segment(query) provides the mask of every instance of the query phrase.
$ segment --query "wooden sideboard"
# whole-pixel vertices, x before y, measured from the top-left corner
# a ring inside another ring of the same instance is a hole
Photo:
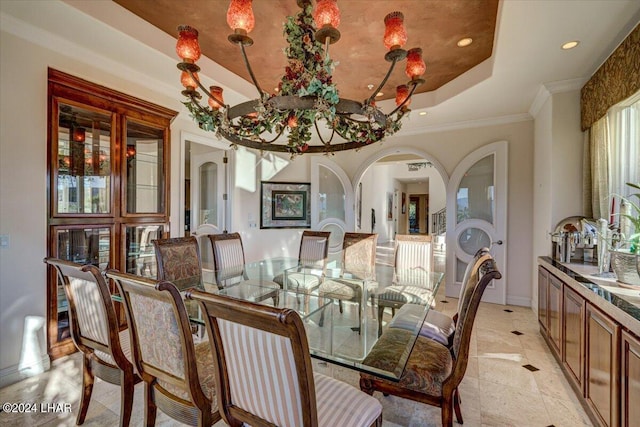
[[[617,286],[614,279],[602,279],[594,275],[597,267],[578,264],[562,264],[548,257],[539,257],[538,262],[538,318],[541,332],[581,402],[595,425],[614,427],[618,426],[631,427],[640,425],[640,292],[635,293]]]

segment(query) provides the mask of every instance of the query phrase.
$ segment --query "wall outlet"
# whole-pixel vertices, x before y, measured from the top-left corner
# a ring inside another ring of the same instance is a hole
[[[257,223],[254,221],[250,221],[249,223],[249,227],[250,229],[255,228],[257,228]]]

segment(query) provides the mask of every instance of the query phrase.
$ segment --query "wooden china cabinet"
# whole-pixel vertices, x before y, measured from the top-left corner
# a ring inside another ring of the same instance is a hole
[[[169,180],[170,124],[177,112],[86,81],[53,69],[48,69],[48,248],[47,255],[83,264],[94,264],[102,270],[109,268],[154,278],[156,271],[151,240],[167,235],[169,219]],[[69,334],[69,317],[66,297],[53,269],[49,268],[47,279],[48,352],[52,359],[71,353],[75,348]]]

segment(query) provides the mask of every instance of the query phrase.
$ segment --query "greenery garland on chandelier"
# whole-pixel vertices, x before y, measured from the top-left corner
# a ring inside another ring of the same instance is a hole
[[[232,107],[224,105],[221,88],[213,86],[208,90],[200,83],[195,62],[200,56],[196,30],[187,26],[179,27],[180,35],[176,49],[183,61],[177,67],[183,71],[181,80],[186,89],[182,93],[189,99],[183,102],[202,130],[215,132],[217,136],[230,140],[233,149],[240,145],[261,150],[287,152],[293,156],[307,152],[330,152],[361,148],[395,133],[401,128],[401,120],[408,111],[411,96],[418,85],[425,81],[419,78],[425,68],[420,49],[410,49],[407,74],[412,80],[398,89],[395,110],[386,116],[375,106],[374,97],[387,80],[397,62],[407,57],[407,51],[394,44],[385,57],[391,64],[388,74],[370,98],[361,103],[340,98],[332,77],[335,64],[328,54],[328,45],[339,39],[339,33],[333,26],[325,24],[320,31],[317,30],[318,10],[314,19],[311,0],[300,0],[301,10],[295,17],[288,16],[283,31],[289,46],[284,49],[288,62],[275,95],[260,89],[246,57],[244,47],[253,43],[244,30],[232,27],[235,31],[228,39],[240,46],[249,72],[260,95],[258,99]],[[228,19],[234,7],[246,7],[247,2],[252,19],[251,2],[246,0],[234,0],[229,8]],[[331,136],[324,140],[318,122],[324,122]],[[402,13],[395,12],[388,15],[385,21],[394,19],[402,24]],[[310,145],[314,126],[322,145]],[[208,107],[200,104],[201,95],[195,88],[200,88],[208,97]],[[331,144],[334,134],[338,134],[347,143]],[[284,132],[288,131],[286,144],[275,143]],[[416,66],[415,51],[418,51],[418,74],[408,69]],[[317,3],[330,3],[337,10],[334,0],[322,0]],[[272,139],[266,140],[263,134],[268,134]],[[320,39],[326,43],[326,49]]]

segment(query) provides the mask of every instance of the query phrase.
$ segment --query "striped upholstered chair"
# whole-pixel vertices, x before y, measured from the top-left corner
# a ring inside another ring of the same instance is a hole
[[[269,298],[273,298],[274,304],[278,304],[280,286],[276,283],[262,278],[250,278],[245,269],[245,258],[242,241],[241,237],[239,233],[226,233],[222,234],[213,234],[208,236],[212,246],[214,265],[214,276],[219,289],[241,284],[248,285],[258,285],[262,288],[271,288],[272,291],[266,293],[262,290],[256,290],[257,286],[250,286],[242,288],[239,294],[244,299],[260,301]]]
[[[423,235],[396,235],[394,255],[394,270],[393,285],[385,288],[377,295],[378,303],[378,335],[382,333],[383,316],[385,308],[390,307],[395,317],[395,310],[408,303],[414,303],[419,304],[429,297],[430,291],[422,286],[425,281],[425,277],[432,271],[434,266],[431,236]]]
[[[343,312],[342,302],[346,301],[358,303],[358,312],[359,322],[357,327],[352,329],[360,330],[363,312],[362,299],[364,285],[371,287],[372,292],[375,285],[375,268],[377,237],[377,233],[344,233],[343,244],[341,277],[325,279],[319,289],[319,295],[338,300],[340,312]]]
[[[55,258],[45,258],[43,261],[55,268],[60,281],[63,285],[69,306],[72,339],[78,349],[83,355],[82,393],[76,423],[79,425],[84,423],[91,397],[95,376],[112,384],[121,385],[120,426],[128,426],[131,418],[134,389],[134,385],[141,381],[134,371],[130,348],[129,329],[120,331],[115,310],[107,284],[101,273],[95,266],[89,265],[84,266]]]
[[[330,232],[304,230],[302,234],[300,243],[298,259],[298,265],[300,272],[296,271],[290,271],[276,275],[272,280],[284,288],[286,275],[288,289],[292,289],[304,293],[309,293],[318,288],[324,276],[327,262]]]
[[[298,313],[289,309],[281,309],[192,290],[186,296],[200,302],[213,348],[218,404],[224,421],[231,426],[279,426],[283,427],[328,426],[355,427],[380,426],[382,422],[382,408],[380,402],[347,384],[326,376],[313,372],[305,329]]]
[[[459,296],[457,311],[452,317],[434,309],[429,310],[420,330],[420,335],[424,337],[432,339],[450,348],[453,346],[453,338],[458,317],[461,310],[467,303],[466,298],[470,298],[471,294],[467,292],[467,288],[475,283],[480,266],[489,256],[489,248],[480,248],[467,266],[465,271]],[[420,317],[424,317],[424,306],[410,303],[401,307],[398,312],[389,323],[388,328],[394,328],[413,329],[419,320]]]
[[[186,424],[202,426],[210,426],[221,419],[217,404],[212,354],[210,345],[206,341],[195,346],[184,301],[177,288],[170,282],[165,281],[161,282],[115,271],[109,270],[106,275],[115,282],[122,297],[127,320],[131,326],[131,337],[133,358],[136,368],[145,384],[145,425],[150,426],[155,425],[157,408],[172,418]]]
[[[221,288],[243,280],[249,280],[244,270],[245,258],[243,246],[241,237],[239,233],[225,233],[223,234],[212,234],[208,236],[212,246],[215,275],[217,285]]]
[[[154,247],[157,263],[157,280],[163,280],[170,281],[179,289],[202,285],[202,270],[200,252],[198,242],[196,238],[192,236],[190,237],[182,237],[152,240]]]
[[[360,389],[371,395],[376,391],[436,406],[441,408],[441,421],[443,427],[452,427],[454,410],[459,425],[463,423],[459,395],[457,391],[466,371],[469,354],[469,345],[477,310],[486,287],[493,280],[502,278],[493,259],[489,254],[479,267],[478,275],[468,275],[469,286],[465,286],[465,293],[469,294],[459,312],[452,349],[433,340],[418,335],[399,381],[390,381],[361,372]],[[396,364],[406,346],[398,343],[404,343],[413,336],[412,332],[398,328],[387,328],[365,359],[364,364],[382,369],[388,369]]]

